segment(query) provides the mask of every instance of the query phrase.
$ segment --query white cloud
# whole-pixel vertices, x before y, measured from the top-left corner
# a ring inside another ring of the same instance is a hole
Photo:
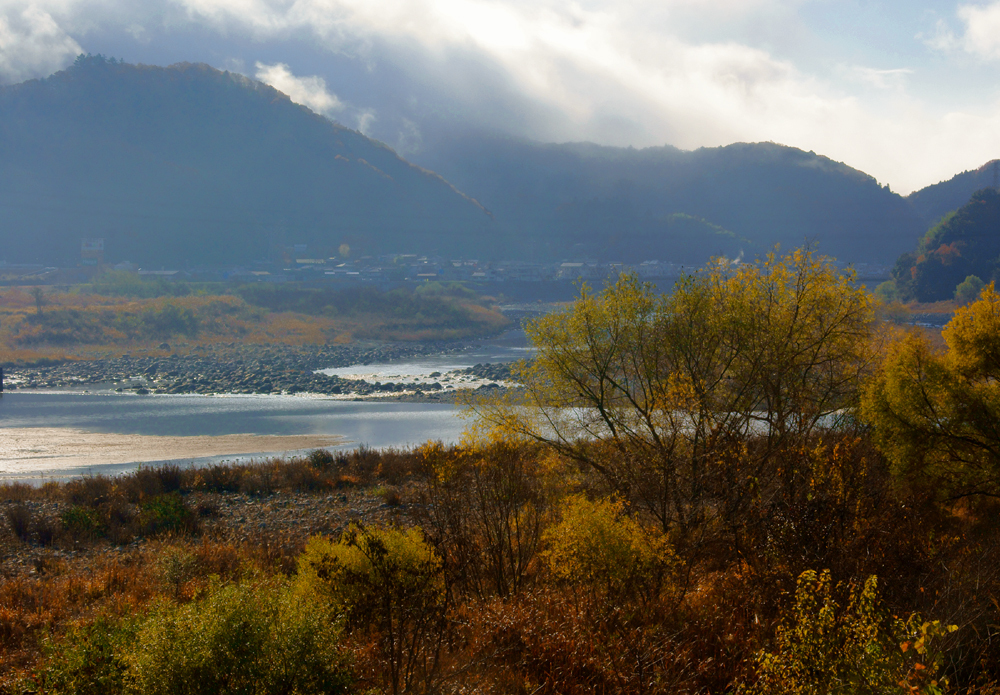
[[[927,36],[922,33],[918,33],[915,38],[934,50],[942,52],[950,52],[955,50],[960,46],[960,41],[948,24],[944,19],[938,19],[933,34]]]
[[[288,65],[281,63],[270,65],[256,62],[256,79],[268,84],[289,96],[292,101],[305,106],[318,114],[329,115],[342,109],[343,105],[336,95],[327,90],[326,81],[320,76],[297,77],[291,72]]]
[[[965,52],[985,60],[1000,59],[1000,0],[995,0],[985,4],[972,4],[960,5],[957,9],[956,14],[964,28],[958,35],[942,18],[937,21],[934,34],[928,37],[918,36],[927,46],[944,53]]]
[[[0,14],[0,82],[16,82],[35,77],[45,76],[62,67],[76,56],[83,52],[79,44],[64,32],[50,14],[33,3],[23,8],[10,7]]]
[[[370,109],[364,109],[356,114],[356,129],[363,134],[367,135],[369,132],[372,124],[376,119],[376,114],[374,110]]]
[[[1000,59],[1000,0],[986,5],[969,5],[961,6],[958,10],[958,15],[965,25],[965,33],[961,43],[966,51],[986,59]]]
[[[908,68],[880,69],[861,66],[853,66],[850,70],[852,76],[855,80],[869,85],[879,89],[900,89],[904,86],[906,78],[913,74],[913,70]]]

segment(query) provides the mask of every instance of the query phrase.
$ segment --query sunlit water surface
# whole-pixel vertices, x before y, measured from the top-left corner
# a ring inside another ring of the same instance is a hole
[[[0,396],[0,438],[4,428],[57,427],[103,433],[176,436],[243,434],[274,435],[335,435],[345,438],[341,448],[353,448],[362,445],[378,448],[411,446],[430,440],[457,442],[465,425],[460,409],[450,404],[398,402],[357,401],[305,395],[139,395],[100,391],[12,391]],[[489,362],[508,362],[531,354],[523,345],[523,335],[513,334],[493,343],[460,353],[324,371],[338,375],[386,382],[403,377],[418,381],[429,379],[431,373],[451,371]],[[202,465],[223,460],[244,460],[262,455],[224,456],[176,460],[182,465]],[[135,464],[88,468],[92,473],[113,473],[134,468]],[[37,474],[60,476],[76,471],[46,470],[41,462]]]

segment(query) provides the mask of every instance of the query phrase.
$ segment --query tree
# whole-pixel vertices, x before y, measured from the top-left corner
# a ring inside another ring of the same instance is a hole
[[[615,493],[650,512],[664,528],[689,538],[711,518],[733,525],[739,511],[755,496],[788,493],[803,472],[774,462],[824,428],[841,409],[856,406],[858,385],[871,366],[875,300],[863,289],[852,286],[850,274],[840,273],[830,260],[804,249],[779,258],[773,253],[756,265],[715,262],[701,272],[681,279],[668,297],[628,273],[598,295],[585,288],[572,308],[535,320],[526,329],[538,352],[533,362],[522,364],[516,377],[525,387],[517,392],[472,402],[478,429],[489,438],[521,438],[542,442],[598,471]]]
[[[34,286],[31,290],[31,294],[34,300],[37,314],[42,314],[45,301],[45,296],[43,288],[39,286]]]
[[[392,529],[362,528],[351,525],[336,544],[320,535],[310,539],[298,564],[300,583],[307,590],[327,599],[346,618],[348,627],[357,630],[374,629],[380,649],[389,665],[388,684],[393,695],[409,690],[419,676],[426,682],[434,676],[437,668],[446,595],[441,569],[441,559],[425,541],[421,530],[415,527],[405,531]]]
[[[542,482],[545,475],[533,451],[501,442],[484,447],[466,446],[458,450],[445,448],[438,442],[429,442],[418,450],[428,473],[422,492],[423,504],[417,513],[428,532],[428,538],[441,553],[447,570],[455,583],[483,597],[493,594],[505,598],[520,591],[529,579],[529,572],[540,543],[548,505]]]
[[[983,282],[978,276],[970,275],[955,288],[955,300],[960,304],[964,305],[976,300],[984,286]]]
[[[983,290],[979,300],[958,310],[943,332],[947,351],[937,352],[922,334],[914,332],[903,335],[889,346],[877,375],[865,389],[862,404],[862,416],[874,426],[876,440],[899,474],[951,498],[973,495],[1000,496],[1000,340],[1000,296],[992,283]]]

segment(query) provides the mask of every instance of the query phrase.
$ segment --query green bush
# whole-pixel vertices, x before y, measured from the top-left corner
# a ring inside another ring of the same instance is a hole
[[[171,303],[164,303],[159,306],[145,307],[140,314],[139,319],[146,335],[150,335],[158,339],[167,339],[177,335],[189,337],[196,337],[199,329],[199,322],[192,309],[175,305]]]
[[[127,654],[128,672],[126,678],[128,691],[148,695],[205,695],[293,693],[338,693],[347,691],[349,679],[344,659],[337,649],[337,630],[326,613],[309,604],[298,602],[287,588],[272,582],[255,585],[214,586],[203,600],[183,605],[165,604],[152,612],[137,631],[136,644]]]
[[[968,304],[977,300],[985,284],[978,276],[972,275],[968,275],[965,280],[956,286],[954,297],[957,302],[963,305]]]
[[[160,533],[184,531],[192,532],[196,529],[197,521],[193,512],[177,492],[157,496],[141,504],[137,522],[137,531],[139,535],[148,536]]]
[[[388,611],[410,611],[421,606],[438,604],[443,598],[443,582],[440,576],[441,560],[425,541],[420,528],[412,528],[406,531],[393,529],[363,529],[352,525],[336,544],[325,537],[317,536],[310,539],[298,564],[300,583],[328,600],[350,620],[364,623],[381,618],[392,619],[390,615],[379,615]]]
[[[188,283],[175,281],[168,281],[162,278],[144,279],[136,273],[125,271],[108,271],[95,278],[90,287],[90,291],[97,295],[139,298],[154,298],[164,296],[186,296],[192,293],[192,288]]]
[[[78,539],[92,539],[100,537],[107,532],[107,528],[98,510],[92,507],[74,506],[67,510],[60,516],[64,530],[72,537]]]
[[[286,585],[272,581],[255,584],[212,585],[202,599],[181,605],[165,601],[138,619],[117,623],[103,619],[85,627],[78,627],[48,646],[48,661],[36,680],[40,689],[53,695],[268,695],[289,694],[312,695],[346,693],[351,681],[349,668],[337,644],[338,632],[329,615],[312,604],[299,602]]]
[[[37,679],[42,691],[54,695],[111,695],[124,692],[124,678],[127,667],[122,657],[135,635],[135,623],[131,621],[118,622],[102,618],[91,624],[73,626],[60,640],[51,640],[45,645],[46,665]]]
[[[888,280],[877,285],[874,291],[875,295],[884,303],[890,303],[902,300],[902,296],[894,280]]]

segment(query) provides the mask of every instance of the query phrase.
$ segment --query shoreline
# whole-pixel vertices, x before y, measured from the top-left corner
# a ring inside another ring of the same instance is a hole
[[[338,435],[267,435],[243,434],[178,436],[123,434],[92,432],[75,428],[43,427],[0,428],[0,479],[40,478],[54,470],[65,471],[71,476],[74,469],[80,469],[75,475],[82,475],[88,469],[220,456],[242,456],[251,455],[284,456],[301,450],[334,447],[346,443],[346,439]],[[38,470],[41,464],[46,470]]]

